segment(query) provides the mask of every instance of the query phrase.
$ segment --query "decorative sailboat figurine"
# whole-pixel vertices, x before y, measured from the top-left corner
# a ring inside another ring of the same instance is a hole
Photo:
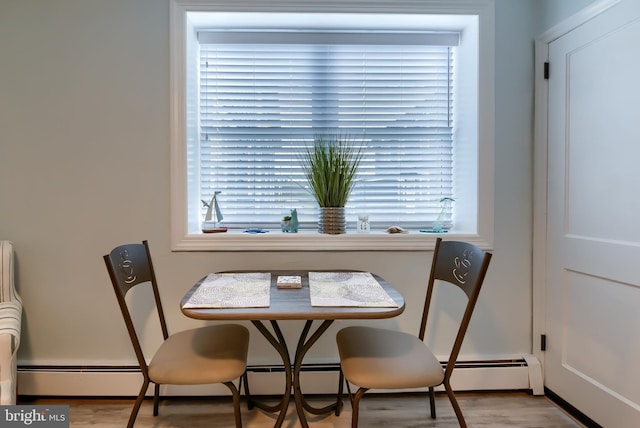
[[[223,216],[217,200],[217,195],[221,193],[221,191],[214,191],[214,194],[210,202],[208,204],[206,201],[202,200],[203,205],[208,208],[207,209],[205,220],[203,223],[202,230],[205,233],[214,233],[227,232],[228,228],[223,226],[216,225],[216,221],[220,222],[223,218]]]

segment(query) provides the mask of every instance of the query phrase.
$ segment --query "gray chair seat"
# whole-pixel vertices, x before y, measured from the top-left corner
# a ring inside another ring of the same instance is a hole
[[[150,380],[160,384],[186,385],[224,383],[230,379],[236,379],[241,377],[245,371],[248,348],[249,332],[244,326],[231,324],[229,325],[216,325],[182,331],[169,336],[155,353],[148,367]]]
[[[426,387],[440,384],[444,378],[444,371],[440,363],[426,345],[415,336],[401,332],[369,327],[354,326],[341,329],[337,335],[337,341],[340,357],[342,370],[346,378],[358,386],[370,389],[400,389]]]

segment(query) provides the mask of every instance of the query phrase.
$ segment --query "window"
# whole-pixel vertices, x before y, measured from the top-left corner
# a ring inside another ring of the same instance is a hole
[[[291,32],[199,32],[199,81],[200,199],[209,201],[215,191],[221,191],[220,200],[224,202],[226,226],[238,228],[277,228],[281,219],[292,207],[297,209],[301,229],[317,229],[318,206],[309,192],[298,159],[303,146],[313,144],[314,135],[339,133],[361,148],[364,154],[355,189],[347,204],[347,217],[355,218],[360,212],[368,214],[373,228],[395,225],[414,229],[431,225],[441,211],[440,199],[453,197],[453,53],[459,34],[375,33]],[[448,222],[452,212],[444,212]]]
[[[302,230],[311,231],[303,238],[268,238],[268,248],[316,249],[319,241],[329,249],[375,249],[375,237],[337,237],[331,242],[317,234],[317,205],[306,189],[297,156],[315,135],[340,133],[362,147],[365,153],[354,192],[346,206],[352,232],[358,214],[368,214],[374,231],[381,233],[388,225],[400,225],[413,231],[430,226],[442,211],[442,198],[455,198],[453,209],[444,211],[446,222],[453,225],[451,233],[478,236],[482,208],[480,202],[478,48],[478,16],[424,15],[387,15],[381,24],[379,15],[314,12],[259,13],[216,11],[216,4],[193,11],[174,0],[173,18],[184,18],[183,28],[173,28],[173,67],[179,52],[182,66],[174,69],[174,131],[172,135],[172,224],[174,249],[215,249],[219,246],[234,249],[253,249],[254,244],[239,236],[201,236],[200,225],[206,209],[204,205],[216,190],[225,215],[224,224],[240,232],[250,226],[277,230],[281,218],[296,207]],[[430,237],[415,232],[407,247],[423,247]]]

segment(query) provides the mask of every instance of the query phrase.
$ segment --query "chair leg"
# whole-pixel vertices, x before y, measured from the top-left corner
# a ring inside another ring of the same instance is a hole
[[[340,415],[343,405],[343,400],[342,400],[344,384],[344,375],[341,369],[339,371],[339,381],[337,397],[336,398],[335,415],[338,416]]]
[[[446,381],[445,379],[444,386],[458,420],[460,428],[466,428],[467,426],[463,415],[460,407],[456,399],[452,389],[447,379]]]
[[[244,386],[246,399],[247,399],[247,406],[248,410],[252,410],[254,406],[254,402],[251,395],[249,387],[248,378],[248,374],[245,370],[245,372],[241,378],[241,381]]]
[[[240,395],[238,390],[232,382],[225,382],[224,384],[229,388],[232,394],[233,400],[234,413],[235,421],[236,428],[242,428],[241,414],[240,409]]]
[[[160,385],[156,383],[154,387],[154,391],[153,410],[153,416],[157,416],[158,415],[159,401],[159,393]]]
[[[346,384],[346,387],[348,396],[350,403],[353,403],[353,395],[348,380],[345,380]]]
[[[359,388],[353,398],[352,403],[352,423],[351,428],[358,428],[359,408],[359,404],[360,400],[365,393],[369,388]]]
[[[429,387],[429,394],[430,408],[431,418],[434,419],[436,418],[435,397],[435,392],[434,387]]]
[[[134,424],[145,394],[149,384],[149,379],[145,378],[142,386],[133,407],[127,426],[127,428],[133,428]]]

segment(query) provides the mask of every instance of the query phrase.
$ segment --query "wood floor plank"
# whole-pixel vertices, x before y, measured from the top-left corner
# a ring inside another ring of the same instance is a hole
[[[490,428],[579,428],[584,427],[547,398],[518,391],[514,392],[459,393],[457,397],[469,427]],[[458,424],[446,395],[438,395],[436,401],[437,417],[434,421],[429,415],[428,399],[425,394],[367,394],[361,401],[360,428],[415,428],[419,427],[456,428]],[[157,428],[228,428],[234,426],[231,402],[230,398],[218,397],[209,399],[200,397],[192,399],[182,397],[164,400],[161,404],[158,417],[152,416],[152,402],[145,399],[137,419],[136,428],[152,427]],[[20,404],[66,404],[70,406],[70,428],[121,428],[125,426],[134,400],[110,399],[66,399],[26,398]],[[341,416],[330,415],[323,417],[309,416],[310,428],[350,428],[351,408],[346,399]],[[242,414],[244,428],[271,428],[276,417],[257,409],[249,410],[243,402]],[[291,403],[283,428],[299,427],[294,407]],[[333,397],[315,397],[310,400],[314,405],[329,403]]]

